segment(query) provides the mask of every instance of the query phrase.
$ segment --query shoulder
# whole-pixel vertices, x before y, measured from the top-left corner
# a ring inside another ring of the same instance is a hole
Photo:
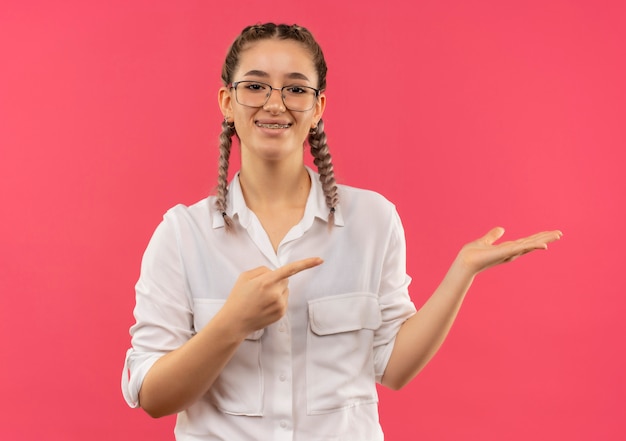
[[[384,196],[376,191],[345,185],[338,185],[339,201],[339,205],[343,215],[348,222],[350,219],[369,220],[367,222],[388,224],[392,218],[397,216],[396,206]]]
[[[213,195],[196,202],[190,205],[178,204],[167,210],[163,217],[164,223],[170,223],[178,229],[188,227],[202,228],[211,225],[214,212],[211,208],[213,205],[214,199]]]
[[[368,208],[377,208],[387,210],[395,210],[395,205],[383,195],[375,191],[367,189],[359,188],[347,185],[338,185],[338,189],[341,205],[346,205],[351,207]]]

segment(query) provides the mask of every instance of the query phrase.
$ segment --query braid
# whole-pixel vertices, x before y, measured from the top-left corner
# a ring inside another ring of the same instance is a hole
[[[324,121],[320,119],[316,128],[311,131],[308,139],[311,153],[314,159],[314,163],[317,167],[326,201],[326,204],[330,211],[328,217],[329,225],[333,226],[335,211],[339,200],[332,162],[332,158],[330,154],[327,142],[327,137],[324,131]]]
[[[322,92],[326,89],[326,81],[327,67],[322,50],[309,30],[301,26],[269,23],[247,26],[230,46],[223,65],[221,75],[224,87],[228,87],[236,80],[234,76],[238,68],[241,55],[250,45],[258,41],[272,39],[296,41],[302,45],[309,53],[317,74],[318,80],[317,88]],[[311,131],[308,138],[315,164],[318,169],[329,212],[329,226],[334,224],[335,207],[338,203],[337,188],[334,177],[331,157],[329,153],[322,122],[320,119],[319,126]],[[220,151],[217,195],[215,206],[218,211],[224,218],[226,230],[233,231],[233,222],[226,212],[228,187],[227,182],[229,159],[232,142],[232,136],[236,134],[234,126],[225,122],[222,125],[222,132],[220,136]]]
[[[233,222],[226,212],[227,208],[228,180],[229,159],[232,145],[232,137],[236,132],[233,123],[229,124],[226,120],[222,122],[222,131],[219,137],[220,142],[219,149],[220,154],[219,159],[218,178],[217,197],[215,202],[215,206],[224,219],[226,231],[232,231],[233,226]]]

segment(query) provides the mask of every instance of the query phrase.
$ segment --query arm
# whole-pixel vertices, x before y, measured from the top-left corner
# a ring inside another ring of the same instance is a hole
[[[288,277],[301,271],[321,264],[322,260],[318,258],[310,258],[288,264],[274,271],[264,267],[245,272],[238,279],[225,304],[209,323],[193,337],[178,348],[161,357],[151,368],[146,375],[139,393],[139,401],[142,408],[153,417],[159,417],[178,412],[190,406],[207,392],[246,336],[252,332],[265,327],[281,318],[287,310],[288,290]]]
[[[393,389],[402,389],[430,361],[445,339],[456,317],[465,296],[475,277],[479,272],[496,265],[514,260],[525,254],[538,249],[547,249],[547,244],[559,239],[563,235],[558,231],[543,232],[522,239],[493,245],[505,233],[503,228],[494,228],[484,237],[466,245],[460,251],[440,285],[420,310],[403,324],[397,336],[393,351],[381,383]]]

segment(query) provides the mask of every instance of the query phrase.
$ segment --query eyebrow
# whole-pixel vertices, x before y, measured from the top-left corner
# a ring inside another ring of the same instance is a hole
[[[266,72],[258,70],[251,70],[244,74],[244,76],[256,76],[266,78],[270,77],[268,76],[270,75]],[[303,80],[308,81],[310,82],[309,78],[305,75],[299,72],[293,72],[286,75],[286,78],[293,79],[299,79]]]

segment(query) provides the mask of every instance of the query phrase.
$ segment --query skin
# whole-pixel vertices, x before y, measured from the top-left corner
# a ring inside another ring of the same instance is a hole
[[[246,336],[278,320],[286,313],[288,296],[288,278],[296,273],[321,264],[321,258],[314,257],[291,263],[273,271],[264,266],[242,273],[232,289],[223,307],[205,327],[179,348],[160,358],[147,373],[141,388],[139,398],[140,405],[151,417],[159,417],[179,412],[190,406],[206,393]],[[322,116],[325,105],[325,95],[321,95],[314,108],[306,112],[291,112],[285,108],[278,93],[274,91],[263,108],[251,108],[239,105],[232,90],[222,87],[218,93],[218,101],[224,115],[235,123],[241,146],[240,180],[248,208],[253,210],[268,233],[275,249],[289,229],[301,219],[311,183],[303,163],[303,147],[307,134]],[[268,40],[255,43],[242,53],[239,66],[235,75],[236,80],[250,79],[262,81],[277,87],[293,83],[292,75],[299,74],[309,78],[301,84],[317,88],[317,75],[308,52],[296,42]],[[289,129],[267,129],[256,126],[257,121],[291,123]],[[248,74],[253,71],[265,72],[262,76]]]
[[[403,324],[396,338],[396,342],[381,383],[394,390],[400,389],[413,379],[435,354],[445,339],[456,317],[467,292],[477,274],[493,266],[515,260],[521,256],[536,250],[546,250],[548,243],[561,239],[561,231],[546,231],[516,240],[494,244],[504,233],[504,229],[496,226],[483,237],[465,245],[459,253],[439,286],[418,312]]]
[[[284,236],[302,217],[310,187],[310,179],[304,167],[303,150],[305,140],[311,128],[316,126],[325,109],[326,97],[322,92],[312,110],[302,112],[290,111],[285,107],[278,91],[273,91],[267,103],[261,108],[250,108],[237,103],[234,90],[223,87],[218,91],[218,101],[223,114],[230,121],[234,121],[241,147],[240,182],[247,205],[258,217],[266,231],[275,250]],[[234,81],[255,80],[265,82],[275,88],[295,84],[318,88],[318,77],[311,56],[301,44],[295,41],[270,39],[257,42],[245,49],[240,58],[238,68],[234,75]],[[291,124],[288,129],[268,129],[259,127],[257,123],[271,123]]]
[[[287,312],[289,276],[322,264],[321,258],[313,257],[286,265],[273,271],[264,266],[241,273],[223,307],[207,325],[181,347],[160,358],[146,375],[140,393],[140,404],[149,415],[157,417],[176,413],[190,406],[206,393],[246,336],[279,320]],[[254,211],[268,234],[275,250],[284,236],[302,217],[311,183],[304,167],[303,146],[309,131],[322,116],[327,101],[323,93],[314,108],[306,112],[292,112],[285,108],[278,92],[274,91],[264,108],[251,108],[239,105],[232,90],[222,87],[218,93],[218,101],[224,116],[235,124],[241,147],[241,167],[240,180],[247,205]],[[408,383],[427,363],[437,351],[447,335],[470,285],[478,273],[493,266],[510,261],[535,250],[546,249],[548,243],[561,239],[560,231],[549,231],[512,241],[495,244],[505,231],[497,226],[484,236],[462,247],[440,285],[422,308],[401,327],[382,382],[391,389],[399,389]],[[308,78],[301,84],[317,87],[317,77],[310,54],[296,41],[264,40],[254,43],[242,52],[234,81],[248,79],[262,81],[278,88],[294,82],[291,77],[300,75]],[[275,122],[291,124],[287,129],[269,129],[257,126],[259,122]]]
[[[242,273],[236,282],[224,306],[204,328],[179,348],[161,357],[147,373],[140,391],[139,401],[142,408],[151,416],[156,418],[180,412],[191,405],[206,393],[246,336],[255,330],[263,328],[278,320],[286,313],[288,297],[288,278],[301,271],[320,265],[323,261],[318,258],[310,258],[290,263],[273,271],[265,267],[261,267]]]

